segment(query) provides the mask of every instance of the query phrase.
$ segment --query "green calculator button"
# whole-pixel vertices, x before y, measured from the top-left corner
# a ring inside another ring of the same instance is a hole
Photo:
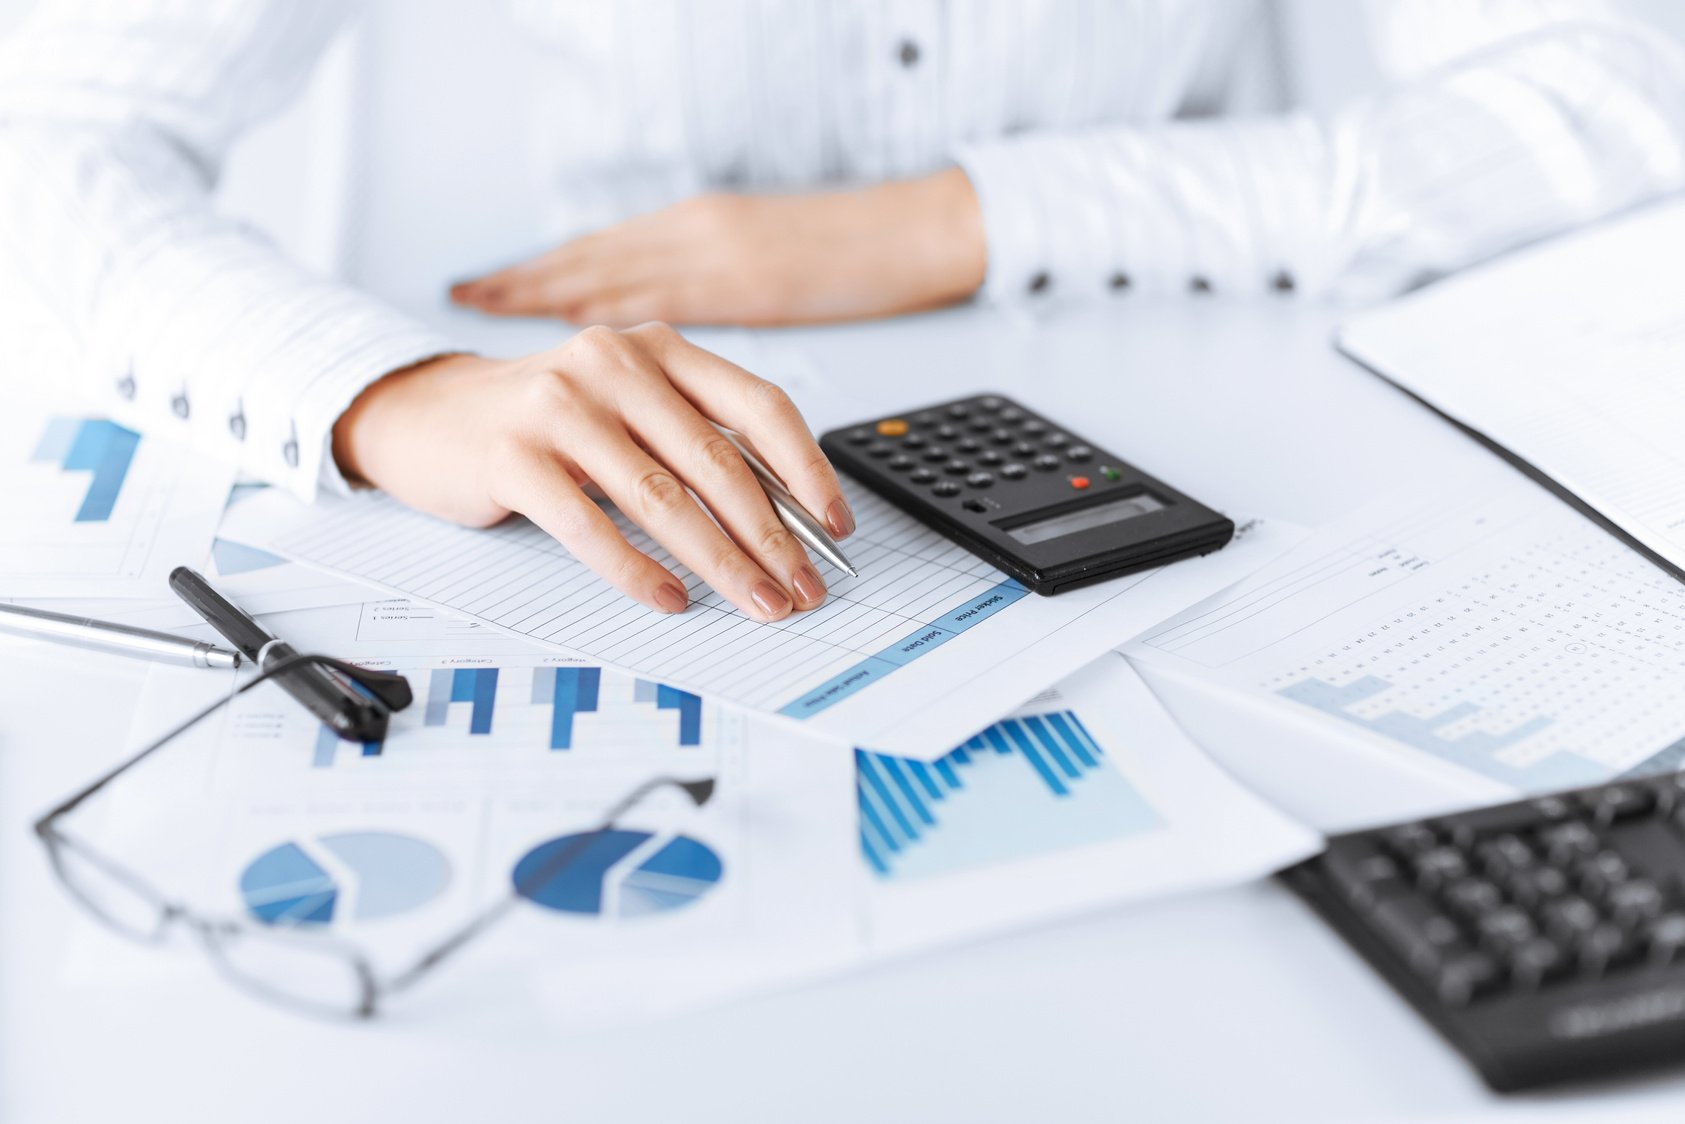
[[[1110,482],[1115,482],[1123,478],[1120,470],[1111,466],[1101,466],[1100,471],[1101,475]]]

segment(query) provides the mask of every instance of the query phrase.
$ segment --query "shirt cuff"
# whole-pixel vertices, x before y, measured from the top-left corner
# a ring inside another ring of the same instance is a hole
[[[1036,301],[1060,296],[1086,298],[1134,292],[1256,292],[1320,287],[1328,279],[1328,260],[1316,234],[1328,225],[1318,208],[1326,192],[1314,174],[1323,160],[1321,134],[1307,118],[1183,122],[1072,134],[1053,134],[963,146],[953,156],[969,177],[982,207],[989,263],[981,295],[994,301]]]

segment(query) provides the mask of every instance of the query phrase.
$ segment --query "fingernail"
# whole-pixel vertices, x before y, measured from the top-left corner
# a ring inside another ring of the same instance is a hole
[[[826,588],[818,574],[811,566],[803,565],[796,570],[793,576],[793,583],[800,597],[807,602],[817,602],[825,598]]]
[[[657,588],[655,595],[657,603],[663,611],[670,613],[679,613],[684,611],[687,606],[688,599],[684,590],[675,584],[665,584]]]
[[[753,588],[751,598],[764,614],[771,618],[781,617],[791,609],[792,604],[786,593],[771,582],[762,581]]]
[[[853,514],[845,501],[840,499],[832,501],[827,510],[827,520],[832,536],[839,539],[845,538],[853,533],[856,526]]]

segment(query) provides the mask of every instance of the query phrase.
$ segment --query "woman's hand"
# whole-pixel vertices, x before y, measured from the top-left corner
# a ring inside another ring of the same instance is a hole
[[[495,315],[554,316],[578,323],[631,324],[653,319],[696,324],[770,325],[866,318],[922,310],[964,299],[983,282],[986,255],[980,211],[968,178],[957,168],[924,178],[841,192],[793,195],[703,195],[576,239],[529,262],[453,287],[451,297],[459,303]]]
[[[333,431],[333,453],[345,475],[372,483],[414,507],[469,526],[490,526],[514,511],[525,515],[620,590],[654,609],[677,614],[689,601],[684,584],[656,560],[634,548],[583,489],[592,483],[682,563],[755,620],[774,621],[822,602],[826,589],[799,542],[784,528],[747,465],[710,419],[745,435],[798,499],[840,539],[853,531],[854,521],[835,474],[788,397],[778,387],[692,345],[665,324],[647,324],[625,332],[589,327],[555,350],[510,362],[451,355],[388,376],[366,389],[340,418]]]

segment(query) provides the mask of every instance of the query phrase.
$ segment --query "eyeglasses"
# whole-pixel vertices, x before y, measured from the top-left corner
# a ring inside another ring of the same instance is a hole
[[[361,946],[332,934],[279,927],[242,916],[205,914],[169,897],[146,878],[65,829],[61,823],[76,808],[163,747],[251,689],[300,664],[316,664],[345,676],[394,711],[408,705],[408,686],[401,676],[368,670],[324,655],[306,654],[279,659],[237,689],[141,749],[42,816],[33,826],[58,880],[75,901],[108,928],[139,943],[160,944],[178,927],[189,930],[219,970],[233,983],[260,998],[312,1014],[350,1018],[373,1018],[386,998],[404,990],[506,915],[522,899],[539,895],[624,814],[659,789],[677,787],[699,808],[712,797],[713,778],[686,780],[668,776],[653,777],[630,790],[608,810],[597,828],[576,834],[529,870],[517,870],[509,894],[467,921],[397,973],[381,975]]]

